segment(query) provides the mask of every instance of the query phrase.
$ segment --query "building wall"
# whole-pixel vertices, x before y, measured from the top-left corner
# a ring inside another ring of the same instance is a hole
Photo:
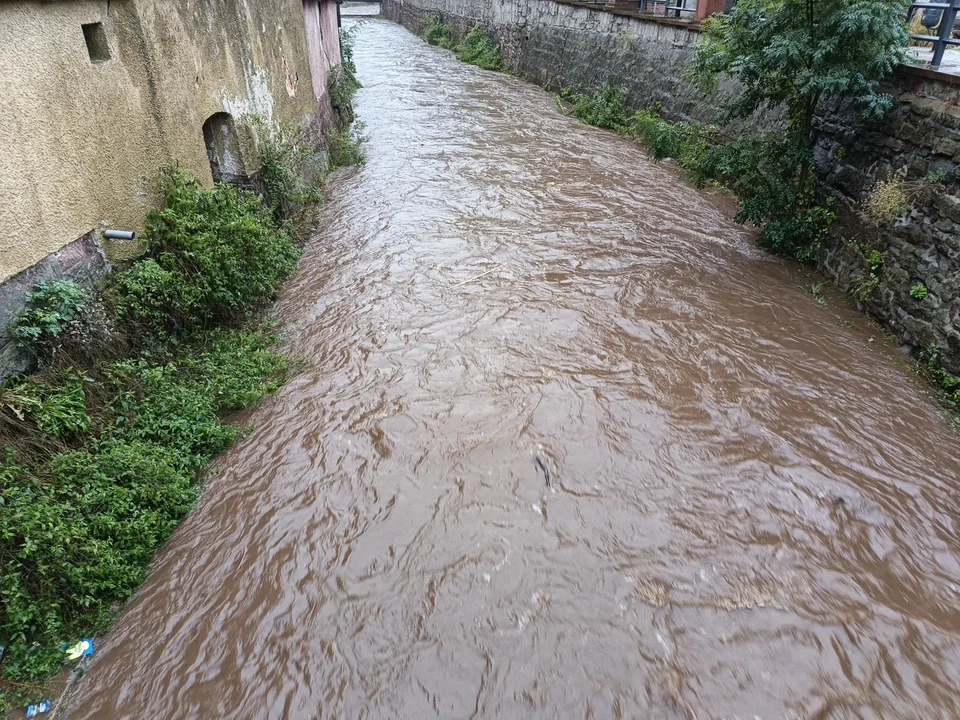
[[[897,99],[894,110],[878,123],[863,123],[849,103],[839,102],[822,113],[817,151],[824,192],[837,198],[840,220],[819,256],[820,267],[834,277],[839,287],[856,291],[868,276],[860,247],[875,248],[887,255],[875,290],[859,302],[865,311],[895,333],[906,350],[939,348],[945,368],[960,374],[960,196],[960,91],[959,78],[904,68],[890,79],[885,90]],[[505,59],[522,77],[552,89],[580,86],[590,91],[609,79],[626,92],[633,108],[658,107],[667,119],[719,123],[722,105],[737,89],[735,83],[722,84],[718,93],[705,98],[683,79],[700,33],[693,27],[647,20],[546,0],[383,0],[386,16],[420,34],[438,9],[461,35],[479,21],[500,45]],[[856,210],[875,183],[897,173],[916,183],[938,168],[954,179],[947,189],[913,210],[910,217],[880,227],[865,223]],[[782,122],[780,113],[766,113],[723,129],[730,136],[773,130]],[[923,282],[930,294],[921,301],[910,297],[910,287]]]
[[[330,115],[324,83],[318,96],[313,89],[302,0],[260,0],[248,3],[225,0],[66,0],[62,2],[0,2],[0,96],[0,136],[5,142],[0,157],[0,283],[92,230],[107,227],[141,230],[147,210],[156,204],[158,168],[176,161],[206,182],[213,182],[201,127],[214,112],[229,112],[238,123],[244,113],[257,113],[294,123]],[[111,59],[92,63],[81,25],[101,22]],[[324,0],[326,14],[334,13],[333,39],[323,38],[326,62],[340,62],[333,1]],[[137,243],[104,243],[108,258],[123,259],[138,251]]]
[[[176,162],[209,185],[213,182],[203,124],[217,113],[207,128],[207,141],[224,153],[219,166],[221,178],[245,177],[257,169],[251,134],[244,129],[243,115],[256,114],[293,124],[334,122],[326,82],[328,68],[341,60],[334,0],[106,0],[64,0],[60,2],[0,1],[0,270],[0,376],[24,370],[24,360],[4,331],[22,310],[34,282],[66,276],[90,283],[110,262],[131,258],[141,250],[140,242],[103,240],[103,228],[142,230],[148,210],[159,204],[158,170]],[[305,21],[309,2],[316,13],[313,28]],[[100,22],[100,34],[87,28],[93,55],[83,28]]]

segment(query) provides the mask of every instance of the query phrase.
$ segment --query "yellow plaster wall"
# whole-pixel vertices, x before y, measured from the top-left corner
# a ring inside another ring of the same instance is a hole
[[[215,112],[229,111],[239,123],[243,113],[256,113],[293,123],[322,116],[312,90],[301,0],[85,0],[66,0],[62,2],[0,2],[0,283],[94,228],[142,229],[147,210],[157,204],[157,170],[175,161],[208,183],[212,182],[202,131],[203,122]],[[80,25],[102,21],[110,49],[110,61],[91,63]],[[139,251],[138,243],[104,243],[105,251],[116,261]],[[243,158],[249,172],[256,168],[255,155],[247,148]]]

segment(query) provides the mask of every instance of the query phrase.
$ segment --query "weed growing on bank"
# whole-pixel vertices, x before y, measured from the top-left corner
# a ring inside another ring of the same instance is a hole
[[[493,45],[480,24],[475,24],[456,49],[457,57],[460,61],[475,65],[484,69],[499,71],[503,71],[503,62],[499,45]]]
[[[340,115],[342,124],[346,125],[353,121],[352,99],[355,94],[362,86],[356,76],[357,71],[354,59],[355,28],[348,29],[340,28],[340,39],[342,63],[333,68],[328,79],[328,90],[331,103],[335,111]]]
[[[606,81],[592,96],[570,88],[562,90],[559,94],[559,99],[570,103],[569,111],[584,123],[619,132],[625,132],[630,116],[624,93],[613,86],[612,82]]]
[[[244,119],[254,132],[260,168],[258,174],[262,201],[277,223],[293,233],[304,222],[307,211],[323,199],[320,184],[309,181],[320,176],[318,160],[319,150],[308,129],[268,120],[262,116],[252,115]]]
[[[164,173],[163,206],[150,214],[143,236],[147,254],[110,276],[100,293],[87,292],[66,281],[39,287],[17,324],[19,341],[44,363],[34,376],[11,379],[0,386],[0,645],[0,710],[35,697],[43,680],[58,671],[64,656],[61,645],[105,630],[116,611],[143,581],[153,554],[197,499],[200,475],[214,456],[236,439],[242,430],[224,421],[224,415],[250,406],[281,385],[288,360],[273,349],[278,338],[267,324],[245,325],[294,269],[300,248],[287,227],[256,194],[223,183],[208,191],[181,170]],[[97,333],[86,330],[80,318],[107,317],[121,352],[101,353],[89,346],[86,353],[47,352],[56,339],[69,334],[75,346],[88,346]]]
[[[445,17],[441,11],[437,11],[433,17],[430,24],[423,33],[422,38],[429,44],[446,49],[453,49],[455,45],[454,33],[452,27],[445,21]]]
[[[431,23],[424,32],[422,38],[428,43],[446,49],[453,50],[459,60],[488,70],[501,71],[505,70],[500,46],[493,44],[484,29],[479,23],[475,24],[463,39],[458,43],[451,25],[447,23],[445,17],[441,11],[437,11],[432,18]]]
[[[941,352],[936,346],[932,346],[920,353],[920,359],[917,366],[921,374],[939,390],[939,402],[955,415],[954,423],[960,425],[960,415],[956,415],[960,408],[960,378],[942,369]]]
[[[331,132],[326,135],[326,142],[328,154],[329,167],[331,171],[343,167],[365,164],[366,158],[362,145],[365,140],[362,134],[362,124],[354,124],[339,131]]]

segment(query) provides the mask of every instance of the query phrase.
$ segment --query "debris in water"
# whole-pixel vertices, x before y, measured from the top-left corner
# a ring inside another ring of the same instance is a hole
[[[92,639],[88,638],[84,638],[66,651],[66,658],[71,661],[74,661],[84,657],[92,655],[94,651],[94,644]]]
[[[45,700],[35,705],[31,704],[26,707],[26,717],[31,718],[42,713],[45,713],[49,711],[51,706],[49,700]]]
[[[546,486],[551,488],[551,477],[549,469],[545,460],[541,456],[537,455],[535,458],[535,462],[538,467],[543,475],[545,482]]]

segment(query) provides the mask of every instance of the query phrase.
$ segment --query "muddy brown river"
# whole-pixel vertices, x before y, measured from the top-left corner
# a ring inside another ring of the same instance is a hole
[[[467,66],[385,20],[369,20],[357,33],[358,117],[366,124],[368,163],[332,176],[320,227],[277,306],[299,364],[289,383],[250,416],[256,430],[222,457],[197,508],[160,553],[151,576],[98,649],[95,663],[80,683],[70,719],[645,718],[649,719],[960,718],[960,461],[957,441],[908,376],[881,352],[882,334],[834,297],[825,309],[802,291],[797,270],[757,249],[746,232],[731,222],[731,201],[695,191],[629,141],[562,116],[550,95],[515,78]],[[552,474],[548,487],[536,456]]]

